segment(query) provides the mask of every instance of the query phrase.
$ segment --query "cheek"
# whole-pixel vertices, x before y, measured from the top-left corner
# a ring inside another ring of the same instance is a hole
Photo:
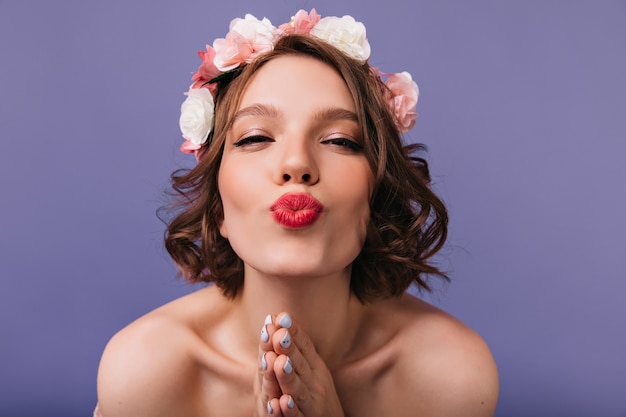
[[[224,179],[229,177],[223,173],[223,164],[218,171],[218,191],[220,198],[222,209],[222,213],[221,220],[218,221],[220,235],[224,238],[228,240],[228,231],[227,227],[226,216],[228,204],[228,191],[231,187],[227,180]],[[226,202],[224,197],[224,196],[226,196]]]
[[[224,220],[223,220],[219,222],[219,230],[220,234],[223,238],[228,239],[228,235],[226,226]]]
[[[374,185],[374,178],[372,173],[368,169],[366,192],[366,197],[361,200],[360,209],[360,213],[362,213],[361,221],[360,225],[361,237],[361,244],[364,244],[367,237],[369,222],[370,224],[371,212],[371,207],[370,203],[372,196]]]
[[[255,187],[257,185],[254,181],[255,176],[250,174],[249,170],[243,169],[228,161],[224,161],[222,164],[218,173],[218,191],[220,195],[222,210],[222,217],[219,223],[219,229],[221,236],[227,239],[233,238],[233,233],[240,233],[238,225],[245,217],[246,213],[258,197]]]
[[[369,205],[369,201],[365,201],[361,209],[361,213],[362,215],[360,219],[358,227],[359,231],[359,235],[358,237],[360,241],[361,249],[365,242],[367,237],[368,227],[370,221],[370,217],[371,213]]]
[[[340,198],[344,199],[344,204],[341,215],[338,219],[338,224],[334,225],[346,233],[350,233],[361,245],[364,244],[366,237],[371,214],[370,206],[371,186],[370,182],[361,181],[359,182],[347,182],[345,186],[340,190]]]

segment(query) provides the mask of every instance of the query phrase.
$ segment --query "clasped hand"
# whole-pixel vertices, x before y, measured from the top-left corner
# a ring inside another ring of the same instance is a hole
[[[324,361],[318,354],[311,340],[304,330],[285,312],[275,316],[268,316],[261,331],[259,350],[258,376],[255,380],[255,417],[267,416],[278,417],[343,417],[343,411],[334,384],[332,376]]]

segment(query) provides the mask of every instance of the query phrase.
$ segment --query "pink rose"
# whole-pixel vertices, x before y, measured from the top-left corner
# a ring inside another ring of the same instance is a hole
[[[388,103],[396,119],[396,123],[400,131],[404,133],[412,129],[415,124],[418,115],[415,111],[418,99],[419,91],[417,84],[413,81],[411,75],[407,72],[391,74],[388,78],[386,84],[392,95],[388,99]]]
[[[320,16],[313,7],[310,13],[308,13],[304,10],[299,10],[289,23],[282,24],[279,28],[279,32],[284,35],[293,34],[300,34],[307,35],[320,20]]]
[[[206,45],[207,52],[198,51],[198,55],[202,62],[197,71],[192,78],[193,83],[192,88],[200,88],[206,83],[220,74],[220,70],[214,65],[214,60],[216,53],[212,46]],[[214,96],[217,86],[214,84],[209,84],[204,87],[209,89]]]
[[[180,149],[183,153],[192,154],[194,154],[196,160],[199,161],[201,156],[203,152],[202,147],[201,145],[194,145],[191,141],[187,140],[181,145]]]
[[[275,37],[275,28],[268,19],[259,20],[251,14],[247,14],[244,19],[238,18],[232,20],[230,26],[230,30],[225,38],[216,39],[213,44],[216,54],[214,63],[218,70],[225,72],[235,68],[244,62],[249,63],[261,53],[269,51],[273,49]]]
[[[185,153],[194,153],[201,148],[202,144],[195,144],[189,140],[185,140],[185,142],[180,146],[180,150]]]

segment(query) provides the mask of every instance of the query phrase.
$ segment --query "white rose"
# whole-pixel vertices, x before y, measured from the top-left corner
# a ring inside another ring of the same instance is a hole
[[[238,18],[232,20],[230,26],[230,32],[236,32],[251,43],[253,55],[273,49],[275,38],[276,29],[267,18],[260,20],[251,14],[246,14],[244,19]]]
[[[213,98],[210,92],[207,88],[192,88],[184,95],[188,96],[181,106],[181,113],[179,121],[180,129],[184,138],[195,145],[200,145],[206,141],[212,126],[214,114],[214,103]]]
[[[344,16],[340,18],[335,16],[322,18],[311,31],[311,35],[326,41],[351,57],[361,62],[365,62],[370,57],[370,46],[366,36],[366,30],[364,24],[356,21],[352,16]]]

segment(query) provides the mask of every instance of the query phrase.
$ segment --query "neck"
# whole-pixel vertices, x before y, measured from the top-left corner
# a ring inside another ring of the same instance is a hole
[[[234,301],[238,305],[235,310],[239,312],[241,323],[250,330],[250,345],[258,346],[258,336],[264,319],[267,314],[275,315],[281,312],[288,312],[310,337],[318,352],[331,370],[340,363],[343,357],[349,350],[356,333],[363,306],[350,291],[350,269],[324,277],[282,277],[268,276],[246,267],[244,288]]]

